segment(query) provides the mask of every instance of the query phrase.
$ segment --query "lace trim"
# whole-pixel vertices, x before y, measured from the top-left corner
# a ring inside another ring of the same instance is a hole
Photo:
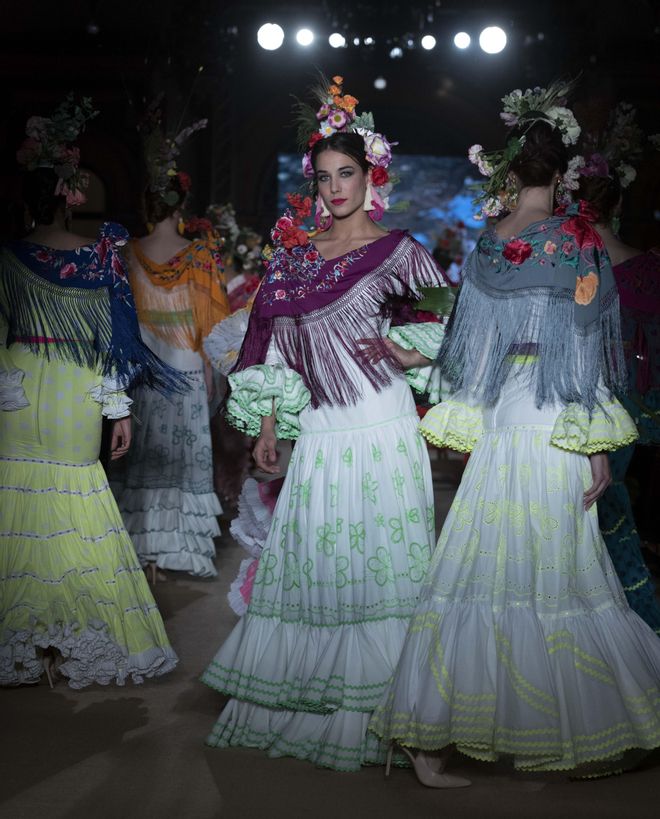
[[[466,403],[449,399],[434,407],[426,414],[420,426],[420,432],[429,442],[439,447],[447,447],[456,451],[466,453],[471,452],[478,441],[484,434],[482,415],[481,410]]]

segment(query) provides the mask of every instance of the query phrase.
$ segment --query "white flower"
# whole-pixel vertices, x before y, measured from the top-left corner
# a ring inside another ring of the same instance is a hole
[[[336,133],[336,129],[332,126],[329,120],[324,120],[320,125],[319,132],[325,137],[329,137]]]
[[[579,187],[579,170],[585,166],[584,156],[578,155],[569,160],[567,169],[562,179],[563,183],[563,187],[567,190],[577,190]]]
[[[622,188],[626,188],[635,180],[637,173],[634,167],[629,164],[623,162],[616,168],[620,183]]]
[[[246,245],[245,244],[241,244],[236,247],[236,250],[237,254],[242,255],[246,254],[248,249]]]
[[[472,164],[477,165],[479,160],[479,154],[483,151],[483,147],[479,144],[474,144],[469,148],[468,155],[469,160]]]
[[[392,157],[390,144],[384,136],[380,134],[372,133],[364,136],[365,150],[366,157],[369,162],[375,166],[386,167],[390,164]]]
[[[499,198],[493,197],[488,197],[482,206],[482,211],[486,216],[493,217],[499,215],[504,209],[502,204]]]

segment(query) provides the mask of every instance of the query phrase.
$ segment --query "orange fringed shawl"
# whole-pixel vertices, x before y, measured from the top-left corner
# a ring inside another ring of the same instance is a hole
[[[202,343],[213,327],[230,313],[219,249],[218,241],[215,237],[195,240],[163,264],[156,264],[144,254],[136,240],[131,241],[132,254],[142,270],[137,270],[131,264],[130,279],[140,323],[155,335],[174,347],[191,349],[202,354]]]

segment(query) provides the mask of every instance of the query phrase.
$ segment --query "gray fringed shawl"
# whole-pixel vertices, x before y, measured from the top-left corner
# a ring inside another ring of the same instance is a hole
[[[614,392],[626,392],[626,374],[620,330],[619,300],[609,258],[597,233],[583,217],[577,215],[553,218],[531,224],[514,240],[502,241],[492,229],[484,233],[466,263],[463,282],[438,359],[441,372],[455,389],[470,388],[481,403],[491,407],[498,399],[516,357],[524,356],[529,388],[535,392],[536,405],[577,402],[591,411],[599,402],[598,393],[603,386]]]

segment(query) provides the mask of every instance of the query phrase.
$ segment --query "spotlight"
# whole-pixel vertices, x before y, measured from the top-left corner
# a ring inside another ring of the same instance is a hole
[[[471,43],[471,38],[469,34],[465,32],[458,32],[454,37],[453,41],[455,46],[460,49],[465,49],[469,47]]]
[[[314,40],[314,35],[312,31],[306,28],[298,30],[296,34],[296,39],[299,45],[306,47],[310,46]]]
[[[387,82],[385,78],[379,75],[374,81],[374,87],[378,90],[385,90],[387,86]]]
[[[331,47],[336,48],[340,48],[345,47],[346,43],[345,37],[340,33],[334,32],[329,37],[329,43]]]
[[[400,59],[403,55],[403,50],[398,46],[394,46],[390,51],[389,55],[391,59]]]
[[[375,39],[369,36],[364,39],[364,44],[368,46],[371,46],[375,44]]]
[[[359,46],[361,41],[359,37],[354,37],[353,42],[353,43],[355,46]]]
[[[484,28],[479,37],[479,44],[483,51],[490,54],[495,54],[500,52],[506,47],[507,41],[507,37],[504,31],[496,26]]]
[[[257,39],[260,46],[266,50],[276,50],[282,45],[284,38],[284,31],[278,24],[266,23],[260,27],[257,33]]]
[[[421,42],[422,47],[426,50],[431,50],[435,47],[436,43],[436,38],[432,35],[429,34],[422,37]]]
[[[87,32],[91,35],[97,35],[100,31],[100,27],[93,21],[91,21],[87,26]]]

